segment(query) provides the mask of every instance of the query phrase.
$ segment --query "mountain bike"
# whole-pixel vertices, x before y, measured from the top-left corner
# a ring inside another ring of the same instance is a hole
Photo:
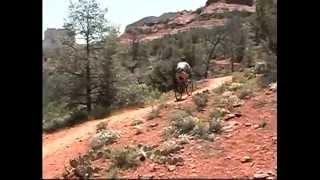
[[[185,93],[189,96],[191,96],[194,88],[194,85],[192,79],[188,79],[183,81],[178,82],[174,90],[176,100],[178,101],[182,99],[183,94]]]

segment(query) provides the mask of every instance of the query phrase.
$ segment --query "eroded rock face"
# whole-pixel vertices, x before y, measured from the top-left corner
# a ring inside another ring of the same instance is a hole
[[[193,28],[212,28],[218,26],[224,25],[226,21],[226,16],[225,18],[224,13],[232,12],[251,13],[255,12],[255,0],[208,0],[204,7],[199,8],[194,11],[187,11],[173,12],[165,13],[158,17],[153,16],[149,16],[141,19],[131,24],[126,27],[125,33],[120,36],[120,41],[123,43],[129,43],[132,38],[140,37],[138,38],[143,41],[148,41],[160,38],[168,34],[173,34],[181,32],[187,31]]]

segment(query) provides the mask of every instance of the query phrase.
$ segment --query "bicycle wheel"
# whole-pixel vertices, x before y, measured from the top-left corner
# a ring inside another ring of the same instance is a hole
[[[175,88],[175,92],[174,90],[176,100],[178,101],[182,99],[183,89],[180,85],[179,87]]]
[[[191,96],[194,88],[193,85],[193,84],[192,80],[188,80],[188,82],[186,86],[186,91],[188,96]]]

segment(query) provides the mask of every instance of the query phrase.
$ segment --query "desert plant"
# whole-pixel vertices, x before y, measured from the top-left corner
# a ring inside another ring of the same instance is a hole
[[[103,130],[106,130],[107,129],[108,121],[104,121],[99,123],[96,125],[96,129],[98,133],[99,132]]]
[[[95,119],[101,119],[106,117],[104,116],[106,116],[111,112],[110,108],[106,108],[101,106],[99,106],[95,107],[90,113],[90,116],[94,118]]]
[[[119,138],[119,134],[111,130],[103,130],[101,131],[95,135],[91,141],[91,147],[94,149],[98,149],[105,145],[111,144],[112,143],[117,139]]]
[[[251,89],[249,89],[243,88],[239,90],[239,98],[242,99],[243,99],[249,96],[253,93]]]
[[[157,90],[145,84],[131,84],[131,85],[124,87],[120,87],[118,91],[118,93],[116,97],[116,103],[119,107],[120,106],[141,105],[151,101],[151,99],[157,99],[160,97],[161,93]]]
[[[196,121],[196,124],[191,133],[192,133],[192,135],[202,139],[208,139],[208,136],[210,132],[209,130],[208,123],[202,121],[198,121],[197,123]]]
[[[225,92],[227,88],[227,85],[225,84],[223,84],[218,87],[214,89],[213,90],[214,93],[221,94]]]
[[[212,118],[210,122],[209,120],[209,127],[208,131],[211,132],[216,133],[220,133],[222,128],[221,120],[218,118]]]
[[[226,115],[228,111],[226,109],[218,108],[216,109],[211,113],[209,117],[212,119],[213,118],[222,118]]]
[[[110,179],[114,180],[115,179],[119,179],[119,168],[115,167],[111,167],[113,168],[108,169],[108,173],[106,179]]]
[[[157,108],[153,108],[150,112],[147,117],[148,120],[151,120],[159,116],[160,112],[161,111]]]
[[[126,147],[118,149],[112,151],[111,157],[111,160],[113,164],[112,166],[115,167],[122,169],[127,169],[133,167],[137,165],[137,158],[139,155],[139,154],[135,148],[131,147]]]
[[[196,112],[196,107],[192,106],[189,106],[184,108],[185,112],[186,112],[190,115],[193,115],[194,112]]]
[[[198,112],[199,111],[200,111],[205,107],[207,106],[208,101],[208,97],[207,93],[199,93],[195,95],[192,98],[193,102],[196,104]]]

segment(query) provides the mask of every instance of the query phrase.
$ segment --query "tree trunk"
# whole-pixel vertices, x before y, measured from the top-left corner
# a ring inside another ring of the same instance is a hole
[[[208,78],[208,74],[210,62],[210,58],[211,58],[216,48],[216,47],[218,44],[220,40],[219,38],[214,44],[207,57],[206,65],[205,78]]]
[[[230,59],[231,68],[231,72],[234,72],[234,64],[233,59]]]
[[[86,103],[88,115],[91,112],[92,108],[91,90],[91,81],[90,74],[91,76],[90,60],[89,58],[90,54],[89,43],[89,39],[87,36],[86,43],[87,41],[86,46],[86,53],[87,57],[86,70]]]

